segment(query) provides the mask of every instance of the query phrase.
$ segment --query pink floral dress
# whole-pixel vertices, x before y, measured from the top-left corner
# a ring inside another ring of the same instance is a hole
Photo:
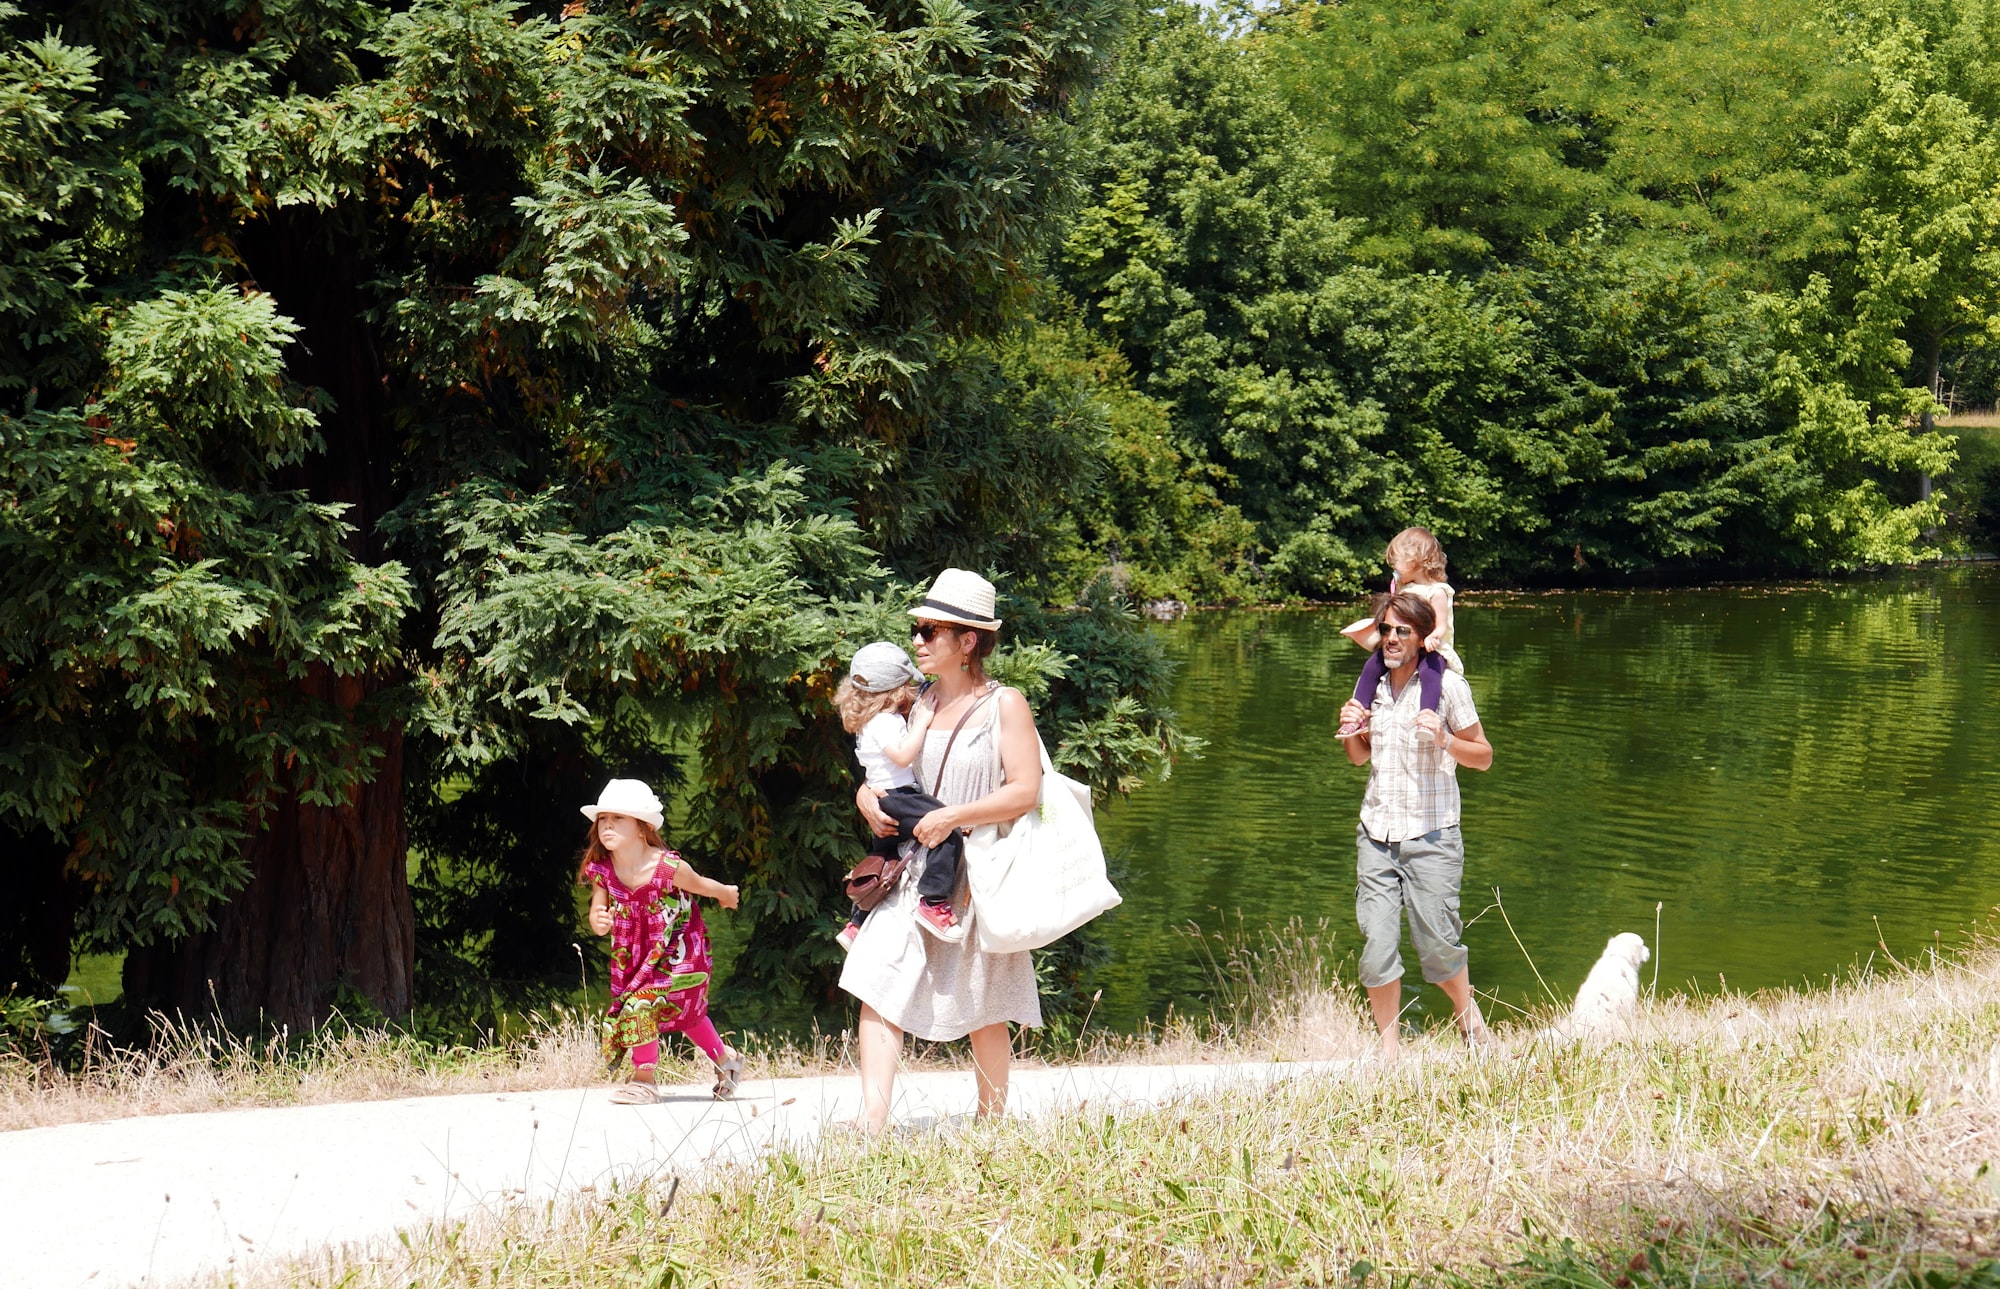
[[[586,867],[587,882],[607,891],[613,918],[609,1005],[602,1044],[607,1061],[618,1061],[627,1050],[649,1043],[663,1034],[680,1031],[706,1017],[711,964],[710,943],[700,912],[688,895],[676,889],[673,881],[680,856],[668,849],[662,853],[651,880],[636,891],[625,886],[608,860],[594,861]]]

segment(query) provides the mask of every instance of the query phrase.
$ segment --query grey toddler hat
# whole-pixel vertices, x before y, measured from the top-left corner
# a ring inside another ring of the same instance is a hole
[[[900,645],[886,641],[878,641],[864,646],[854,656],[850,665],[850,676],[856,688],[869,692],[883,692],[899,688],[907,684],[921,682],[923,676]]]

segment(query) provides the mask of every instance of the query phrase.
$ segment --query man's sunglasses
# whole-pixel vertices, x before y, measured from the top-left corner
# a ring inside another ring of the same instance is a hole
[[[1374,628],[1380,636],[1404,639],[1413,638],[1417,634],[1415,628],[1405,625],[1377,622]]]

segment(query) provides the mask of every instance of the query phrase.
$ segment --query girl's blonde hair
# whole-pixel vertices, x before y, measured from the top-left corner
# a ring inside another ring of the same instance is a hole
[[[1443,582],[1446,576],[1446,556],[1440,543],[1428,529],[1421,527],[1410,527],[1403,530],[1390,540],[1385,550],[1385,556],[1392,568],[1400,568],[1407,562],[1415,567],[1421,580],[1428,582]]]
[[[597,820],[593,818],[588,823],[589,830],[586,847],[580,857],[576,880],[578,884],[587,884],[589,865],[599,862],[610,863],[610,852],[604,848],[599,839],[597,829]],[[649,850],[665,848],[658,831],[647,821],[634,818],[640,838]]]
[[[857,687],[851,675],[842,680],[834,697],[834,704],[840,716],[843,727],[849,734],[858,734],[869,721],[884,711],[905,709],[916,698],[917,686],[913,683],[882,691],[871,691]]]

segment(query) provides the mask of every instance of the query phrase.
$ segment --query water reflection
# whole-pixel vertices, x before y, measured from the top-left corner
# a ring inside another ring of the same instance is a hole
[[[1553,989],[1572,992],[1611,933],[1635,929],[1654,941],[1655,902],[1661,903],[1660,988],[1772,985],[1816,980],[1874,950],[1876,921],[1899,956],[1958,938],[2000,901],[2000,844],[1992,830],[2000,787],[2000,569],[1979,568],[1863,583],[1651,592],[1476,596],[1461,602],[1459,635],[1470,681],[1498,758],[1490,774],[1463,773],[1469,918],[1501,888],[1514,928]],[[1116,950],[1099,1016],[1121,1026],[1201,1001],[1206,981],[1182,925],[1277,924],[1294,915],[1329,919],[1352,949],[1352,832],[1366,772],[1349,767],[1331,739],[1334,713],[1362,658],[1336,631],[1352,612],[1212,613],[1160,628],[1180,663],[1175,702],[1187,727],[1211,742],[1207,756],[1100,816],[1108,848],[1123,855],[1127,904],[1104,923]],[[1474,983],[1518,1004],[1538,993],[1533,973],[1496,913],[1470,927]]]

